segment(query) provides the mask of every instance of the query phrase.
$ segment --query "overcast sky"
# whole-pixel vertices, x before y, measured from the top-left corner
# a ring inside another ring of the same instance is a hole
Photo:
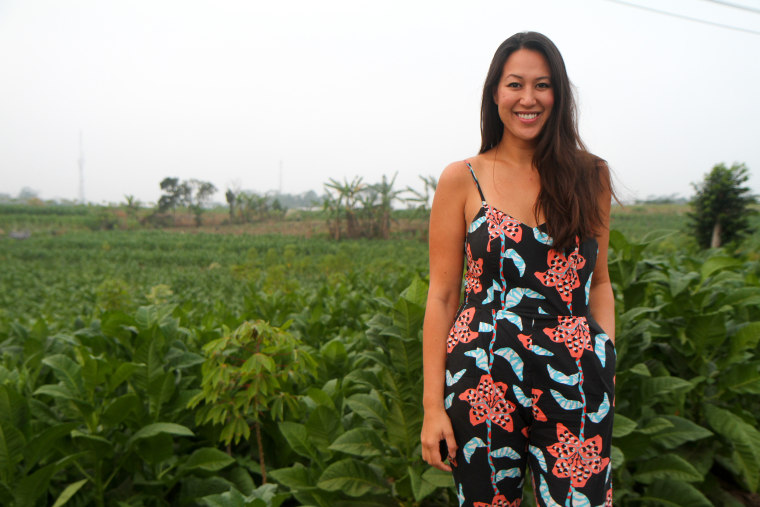
[[[0,192],[16,196],[24,186],[36,190],[42,198],[79,198],[79,136],[83,136],[85,200],[92,202],[123,202],[126,194],[151,203],[160,196],[159,182],[166,176],[213,181],[220,191],[214,199],[223,203],[225,188],[297,193],[312,189],[321,193],[326,180],[361,176],[370,184],[398,172],[397,185],[421,188],[420,175],[438,176],[447,163],[474,155],[479,147],[479,105],[484,77],[496,46],[516,31],[537,30],[549,36],[561,50],[579,96],[581,133],[591,150],[609,161],[624,199],[675,194],[686,196],[715,162],[745,162],[750,169],[753,192],[760,193],[760,0],[730,0],[744,9],[709,0],[625,0],[638,5],[755,32],[723,28],[656,13],[609,0],[479,1],[239,0],[0,0]]]

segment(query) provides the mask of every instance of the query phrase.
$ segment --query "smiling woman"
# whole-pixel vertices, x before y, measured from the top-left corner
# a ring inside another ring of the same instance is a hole
[[[479,155],[447,166],[439,180],[430,217],[430,280],[423,335],[425,415],[421,435],[423,459],[438,469],[452,471],[461,506],[520,506],[526,466],[531,469],[537,505],[558,505],[570,499],[582,505],[612,504],[610,456],[615,365],[613,296],[607,266],[611,188],[606,163],[586,150],[578,135],[574,100],[563,60],[554,44],[540,33],[526,32],[509,37],[495,52],[483,89],[481,117],[482,144]],[[461,272],[466,260],[464,301],[460,304]]]

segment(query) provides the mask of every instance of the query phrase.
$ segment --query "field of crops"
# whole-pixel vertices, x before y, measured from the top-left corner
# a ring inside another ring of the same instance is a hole
[[[28,240],[0,238],[0,505],[207,505],[296,506],[458,505],[449,476],[427,467],[420,459],[421,391],[421,327],[426,289],[427,246],[418,239],[331,241],[322,236],[221,234],[133,230],[91,231],[62,224],[67,234],[50,234],[50,221],[40,220]],[[695,253],[678,232],[648,244],[642,238],[653,229],[673,229],[686,218],[671,213],[663,220],[614,219],[626,235],[613,233],[610,267],[616,290],[618,331],[617,399],[613,464],[616,505],[741,505],[756,502],[760,469],[760,262],[751,240],[735,252]]]

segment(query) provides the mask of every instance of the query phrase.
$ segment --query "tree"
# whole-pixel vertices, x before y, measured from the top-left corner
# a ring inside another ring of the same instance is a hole
[[[228,188],[225,194],[226,200],[229,206],[230,223],[234,222],[234,215],[236,198],[236,194],[233,190]]]
[[[750,194],[750,189],[744,185],[749,179],[748,168],[743,164],[734,163],[729,169],[721,163],[714,166],[701,183],[691,185],[695,188],[696,194],[691,201],[692,210],[689,214],[691,228],[699,245],[704,248],[715,248],[732,241],[740,239],[753,230],[749,222],[749,216],[756,211],[750,207],[757,202],[756,197]]]
[[[189,190],[186,186],[186,184],[180,184],[179,179],[177,178],[165,177],[160,183],[160,187],[164,194],[159,198],[158,205],[159,212],[165,212],[169,210],[175,211],[177,206],[184,204],[185,197]]]
[[[213,194],[217,192],[216,188],[212,183],[193,179],[183,183],[182,186],[187,189],[184,200],[195,216],[196,227],[201,225],[201,216],[204,210],[204,207],[208,202]]]

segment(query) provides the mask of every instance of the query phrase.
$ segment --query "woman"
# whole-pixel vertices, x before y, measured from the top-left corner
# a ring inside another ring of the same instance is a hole
[[[578,135],[572,91],[562,57],[553,43],[540,33],[528,32],[511,36],[496,51],[484,85],[481,116],[482,143],[478,156],[449,165],[440,176],[430,217],[430,285],[424,325],[424,421],[421,435],[423,459],[438,469],[452,471],[461,506],[519,506],[526,464],[530,467],[537,505],[612,505],[610,450],[614,396],[614,302],[607,266],[609,212],[612,193],[608,168],[603,161],[587,152]],[[466,260],[464,302],[459,304],[464,256]]]

